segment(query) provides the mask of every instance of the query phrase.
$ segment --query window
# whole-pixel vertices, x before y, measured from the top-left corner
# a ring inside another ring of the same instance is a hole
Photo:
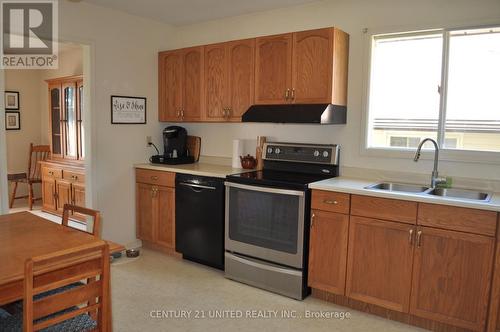
[[[498,88],[500,84],[500,27],[459,30],[445,30],[379,35],[372,36],[371,68],[370,79],[367,147],[384,148],[413,148],[426,137],[436,138],[441,148],[447,149],[500,152],[500,95]]]

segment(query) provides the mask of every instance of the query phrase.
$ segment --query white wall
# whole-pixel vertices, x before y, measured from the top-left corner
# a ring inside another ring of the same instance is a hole
[[[360,149],[364,127],[362,120],[362,100],[364,76],[363,69],[366,38],[362,31],[365,27],[371,29],[390,28],[415,29],[494,22],[500,23],[500,2],[496,0],[469,1],[465,0],[376,0],[334,0],[317,2],[301,6],[218,20],[180,28],[176,30],[175,48],[251,37],[331,26],[336,26],[350,34],[348,109],[348,124],[343,126],[289,125],[255,124],[191,124],[185,125],[191,133],[202,137],[202,155],[230,156],[232,138],[255,139],[257,135],[267,135],[277,140],[325,143],[338,143],[342,146],[341,161],[343,166],[393,170],[403,170],[428,173],[431,168],[431,160],[414,163],[409,158],[403,159],[369,157],[361,154]],[[440,166],[441,173],[453,176],[477,177],[488,179],[500,179],[498,165],[482,165],[470,163],[442,162]]]
[[[41,137],[40,126],[42,109],[39,102],[40,98],[39,89],[40,72],[37,70],[5,70],[5,90],[18,91],[20,96],[20,108],[21,130],[10,130],[6,132],[7,156],[7,171],[16,173],[27,172],[28,168],[29,149],[30,143],[36,144],[41,144]],[[17,195],[18,196],[27,194],[27,185],[19,185]],[[38,198],[40,194],[40,190],[39,186],[35,186],[35,194]]]
[[[61,40],[90,45],[91,52],[83,60],[93,62],[91,71],[84,74],[89,80],[88,85],[92,98],[92,104],[87,107],[91,110],[92,142],[92,158],[87,161],[92,173],[94,198],[93,207],[101,210],[103,217],[103,237],[126,245],[135,241],[135,197],[133,164],[146,161],[151,153],[146,146],[146,135],[155,135],[159,138],[162,126],[157,120],[157,51],[172,47],[169,43],[170,26],[85,3],[71,3],[67,1],[59,1],[59,30]],[[110,98],[112,94],[147,97],[147,125],[110,125]]]

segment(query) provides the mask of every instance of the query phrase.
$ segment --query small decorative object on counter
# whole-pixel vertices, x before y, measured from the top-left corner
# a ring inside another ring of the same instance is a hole
[[[263,157],[262,159],[263,151],[263,146],[266,142],[267,140],[265,136],[258,136],[257,138],[256,157],[257,162],[256,167],[257,170],[262,170],[263,168]]]
[[[257,161],[254,157],[249,154],[246,155],[248,156],[240,156],[240,159],[242,168],[247,169],[252,169],[256,167],[257,163]]]

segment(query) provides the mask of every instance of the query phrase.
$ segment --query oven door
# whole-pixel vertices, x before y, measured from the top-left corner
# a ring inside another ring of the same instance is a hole
[[[225,182],[226,187],[225,224],[225,250],[300,269],[303,268],[304,216],[305,210],[305,192],[292,190],[247,185],[229,182]]]

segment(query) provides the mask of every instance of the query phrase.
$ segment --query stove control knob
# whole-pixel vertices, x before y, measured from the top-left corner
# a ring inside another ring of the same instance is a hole
[[[323,157],[326,158],[329,156],[329,152],[328,151],[324,151],[323,153]]]
[[[315,150],[313,154],[315,156],[313,157],[318,157],[320,154],[321,153],[317,150]]]
[[[280,148],[276,148],[275,151],[276,154],[280,154],[281,152]]]
[[[272,154],[273,152],[273,150],[270,146],[267,150],[268,155],[269,154]]]

